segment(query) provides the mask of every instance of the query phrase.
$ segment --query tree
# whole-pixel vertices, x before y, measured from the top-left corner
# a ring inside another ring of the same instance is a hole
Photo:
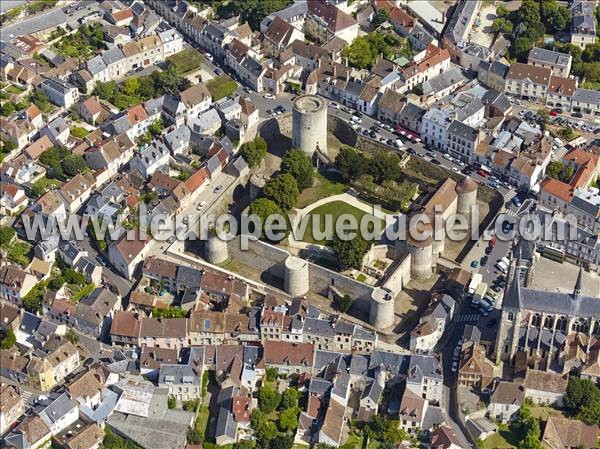
[[[273,201],[269,199],[265,198],[259,198],[250,204],[250,208],[249,211],[251,215],[256,215],[259,217],[262,224],[262,236],[266,237],[269,226],[266,225],[266,221],[269,216],[284,216],[284,213],[278,205]],[[287,228],[285,234],[287,236]]]
[[[274,381],[278,379],[278,372],[277,368],[269,367],[267,367],[265,371],[266,381],[270,382]]]
[[[526,60],[529,52],[533,46],[531,42],[528,37],[520,37],[516,39],[514,47],[515,47],[514,52],[516,57],[520,60]]]
[[[62,167],[66,175],[72,177],[79,173],[86,171],[88,167],[83,157],[76,155],[70,155],[65,158],[62,163]]]
[[[298,416],[300,411],[298,407],[294,407],[292,408],[288,408],[280,413],[279,417],[278,426],[280,430],[284,432],[295,431],[298,425]]]
[[[243,158],[248,164],[251,169],[257,166],[261,163],[267,152],[266,142],[262,137],[258,137],[252,141],[247,142],[243,144],[240,151]]]
[[[505,6],[501,5],[497,7],[496,11],[496,15],[501,18],[508,18],[508,17],[510,14],[510,12]]]
[[[348,58],[349,64],[360,69],[364,69],[371,66],[375,61],[377,54],[370,44],[366,37],[362,36],[358,36],[349,46],[346,46],[342,51],[342,56]]]
[[[189,444],[200,445],[203,443],[203,440],[201,432],[193,426],[188,427],[187,436],[187,441]]]
[[[600,400],[597,399],[586,404],[582,407],[576,417],[589,425],[600,425]]]
[[[399,164],[400,161],[396,153],[388,152],[380,149],[369,162],[367,172],[372,175],[376,183],[381,183],[387,180],[395,180],[400,176],[401,172]]]
[[[600,402],[600,391],[596,385],[591,380],[578,378],[570,375],[564,401],[565,407],[575,410],[580,409],[589,404],[595,402]]]
[[[368,162],[364,155],[353,148],[348,146],[343,146],[336,157],[335,164],[345,182],[351,182],[360,178],[367,170]]]
[[[353,300],[351,296],[347,294],[337,298],[337,304],[340,311],[344,313],[348,312],[353,304]]]
[[[549,113],[547,109],[545,108],[539,108],[537,111],[538,118],[537,122],[542,126],[544,126],[548,123],[549,119]]]
[[[8,349],[15,345],[16,343],[16,337],[12,328],[8,327],[4,333],[4,334],[0,340],[0,348],[3,349]]]
[[[335,234],[332,241],[332,248],[335,254],[339,268],[344,271],[350,268],[355,268],[360,269],[364,257],[370,245],[358,232],[353,240],[342,240]]]
[[[378,26],[388,20],[389,16],[388,12],[384,9],[382,8],[377,11],[377,12],[373,20],[373,25]]]
[[[15,111],[15,105],[9,102],[5,102],[1,107],[1,115],[5,116],[7,117],[12,115]]]
[[[71,328],[67,330],[67,331],[65,334],[65,338],[73,344],[77,344],[79,341],[79,335]]]
[[[524,0],[521,5],[517,12],[517,17],[519,21],[528,24],[538,23],[541,21],[540,8],[540,4],[535,0]]]
[[[502,18],[498,18],[493,21],[492,28],[495,33],[501,32],[507,34],[512,33],[513,29],[513,24],[509,20]]]
[[[169,409],[175,409],[177,405],[177,401],[175,397],[171,395],[168,398],[167,404]]]
[[[132,96],[136,95],[137,92],[140,86],[140,83],[139,78],[135,77],[128,77],[123,83],[122,87],[125,94]]]
[[[311,159],[302,150],[296,149],[287,151],[282,160],[281,167],[281,171],[284,173],[288,173],[294,177],[297,183],[298,189],[300,191],[312,186],[313,176],[314,172]]]
[[[153,122],[148,128],[148,130],[152,136],[156,136],[160,135],[163,130],[164,130],[165,126],[164,122],[162,118],[159,118]]]
[[[4,226],[0,227],[0,247],[5,248],[7,248],[13,240],[16,235],[16,232],[14,228],[10,227],[9,227]]]
[[[260,389],[258,397],[259,408],[263,413],[268,414],[276,410],[279,405],[281,401],[281,394],[269,386],[265,386]]]
[[[294,440],[293,436],[289,435],[279,435],[274,439],[271,444],[271,449],[292,449],[292,448],[294,444]]]
[[[294,408],[298,407],[299,394],[298,390],[292,388],[288,388],[284,393],[282,398],[281,405],[282,409],[287,409]]]
[[[244,439],[246,440],[241,440],[237,442],[233,445],[233,449],[252,449],[256,446],[256,442],[252,440],[248,440]]]
[[[263,193],[266,198],[271,200],[277,204],[283,211],[287,211],[291,209],[296,202],[299,195],[298,185],[294,177],[288,173],[282,173],[271,179],[267,182],[264,188]]]

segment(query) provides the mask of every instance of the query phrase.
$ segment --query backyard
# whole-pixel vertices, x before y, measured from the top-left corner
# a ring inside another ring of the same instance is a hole
[[[216,101],[220,99],[228,96],[232,94],[237,90],[238,86],[236,82],[226,75],[222,75],[212,79],[206,83],[206,85],[211,94],[213,101]]]

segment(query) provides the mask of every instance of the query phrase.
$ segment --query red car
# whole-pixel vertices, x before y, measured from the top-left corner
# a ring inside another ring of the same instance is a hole
[[[554,117],[559,115],[558,112],[557,112],[553,110],[551,111],[550,111],[549,115]]]
[[[485,177],[489,176],[489,173],[488,172],[483,170],[479,170],[478,173],[480,176]]]

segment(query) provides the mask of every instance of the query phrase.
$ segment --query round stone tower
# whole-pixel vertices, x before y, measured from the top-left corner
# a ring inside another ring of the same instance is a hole
[[[284,291],[293,297],[301,296],[307,293],[309,289],[309,267],[308,262],[300,258],[293,256],[288,256],[285,262],[284,285]]]
[[[264,187],[266,183],[266,179],[263,175],[258,173],[251,174],[250,180],[249,193],[251,202],[255,200],[258,196],[261,191]]]
[[[373,290],[371,297],[369,313],[369,321],[372,326],[382,329],[394,326],[395,306],[393,295],[389,290],[379,287],[378,287]]]
[[[411,255],[411,278],[418,280],[426,280],[432,275],[433,253],[433,225],[419,222],[417,229],[408,235],[407,240],[407,248]],[[421,236],[424,232],[428,232],[429,236],[423,240]]]
[[[323,98],[313,95],[304,95],[296,97],[292,106],[293,111],[292,134],[292,146],[301,150],[311,158],[317,148],[318,148],[327,155],[327,102]]]
[[[461,181],[456,184],[455,190],[457,194],[457,213],[462,215],[470,222],[471,212],[471,208],[476,205],[478,183],[468,176],[466,176]]]
[[[217,265],[223,263],[228,260],[228,250],[227,241],[220,239],[214,231],[210,230],[208,233],[208,237],[206,243],[206,259],[209,263]]]

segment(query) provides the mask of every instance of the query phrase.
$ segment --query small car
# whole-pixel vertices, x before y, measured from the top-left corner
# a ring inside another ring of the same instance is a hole
[[[214,188],[213,193],[219,193],[222,189],[222,185],[218,185]]]
[[[269,100],[275,99],[275,96],[271,93],[268,93],[264,94],[264,96],[265,99],[271,99]]]

